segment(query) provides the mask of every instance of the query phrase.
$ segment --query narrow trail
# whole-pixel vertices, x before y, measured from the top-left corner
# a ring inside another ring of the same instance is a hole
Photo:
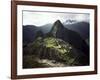
[[[68,66],[66,64],[59,62],[57,62],[54,60],[42,59],[38,59],[37,62],[39,63],[43,63],[48,65],[52,67],[63,67]]]

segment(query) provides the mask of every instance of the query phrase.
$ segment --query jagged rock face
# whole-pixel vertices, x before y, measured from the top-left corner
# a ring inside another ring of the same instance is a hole
[[[57,20],[54,24],[50,32],[50,34],[54,37],[62,37],[64,28],[63,24],[59,21],[61,20]]]
[[[51,35],[57,38],[59,38],[65,41],[66,42],[70,43],[72,45],[76,48],[79,49],[87,55],[89,59],[89,47],[86,43],[81,37],[79,34],[64,27],[62,23],[58,20],[54,23],[54,24],[50,32]]]

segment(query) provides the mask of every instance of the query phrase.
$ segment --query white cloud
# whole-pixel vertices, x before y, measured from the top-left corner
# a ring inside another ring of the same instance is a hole
[[[39,26],[44,25],[48,23],[53,23],[57,20],[59,19],[61,22],[64,22],[68,19],[80,21],[84,21],[89,22],[89,14],[82,13],[84,14],[80,13],[82,14],[78,13],[59,13],[55,12],[57,13],[53,12],[41,12],[27,11],[23,11],[23,25],[34,25]]]

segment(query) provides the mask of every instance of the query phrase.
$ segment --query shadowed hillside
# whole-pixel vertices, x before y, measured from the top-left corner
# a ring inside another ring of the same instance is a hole
[[[33,31],[35,33],[33,34],[34,38],[33,41],[28,44],[27,43],[25,47],[24,45],[23,52],[23,57],[24,55],[23,64],[23,68],[27,68],[44,67],[55,67],[72,66],[82,66],[89,65],[89,48],[85,41],[77,32],[70,30],[64,27],[64,25],[59,21],[61,20],[57,20],[53,25],[51,29],[48,33],[43,33],[43,31],[39,28],[38,28]]]

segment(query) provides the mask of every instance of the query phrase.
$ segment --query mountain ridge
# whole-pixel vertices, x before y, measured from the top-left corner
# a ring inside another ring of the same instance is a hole
[[[70,30],[64,27],[64,26],[61,22],[60,20],[57,20],[52,26],[51,30],[48,33],[44,34],[39,27],[38,31],[37,28],[34,37],[35,35],[35,37],[33,41],[25,47],[24,47],[23,51],[24,55],[23,53],[24,57],[26,55],[34,55],[40,59],[41,60],[46,59],[50,60],[50,62],[55,63],[55,61],[58,62],[66,64],[65,66],[72,65],[79,65],[77,66],[85,65],[89,65],[89,47],[86,43],[77,32]],[[53,59],[54,62],[52,62]]]

